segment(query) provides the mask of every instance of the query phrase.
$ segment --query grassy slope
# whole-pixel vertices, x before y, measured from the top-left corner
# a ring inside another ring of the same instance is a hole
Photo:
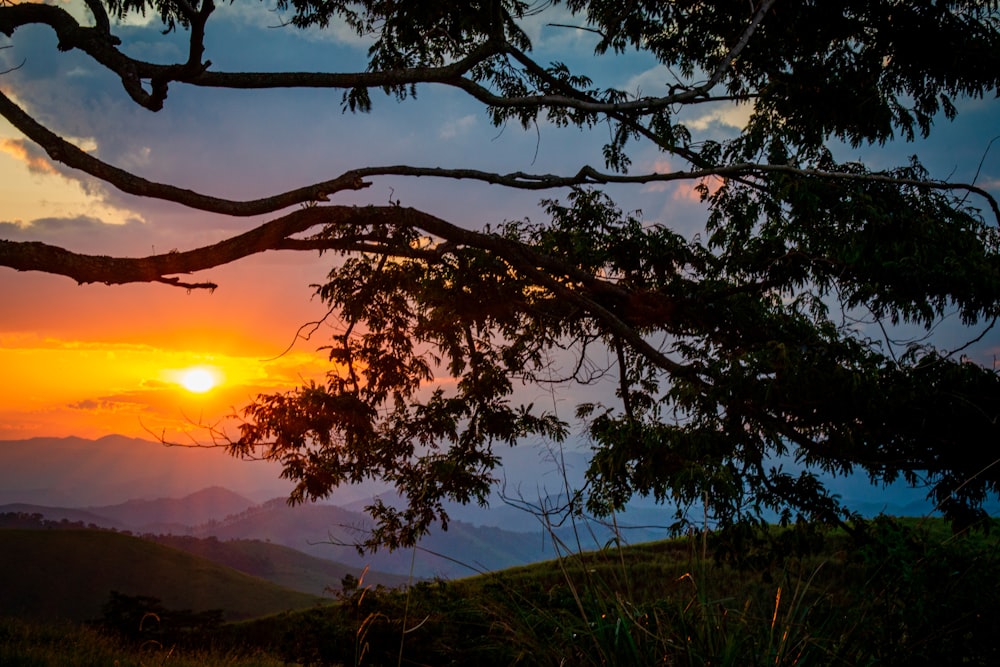
[[[364,664],[395,664],[402,639],[405,659],[411,664],[542,665],[622,665],[677,664],[722,666],[831,664],[928,665],[1000,665],[1000,645],[995,641],[1000,622],[1000,539],[997,532],[955,538],[943,523],[905,521],[876,523],[864,544],[851,544],[842,533],[824,531],[809,557],[749,547],[740,554],[757,564],[746,570],[702,559],[702,541],[687,539],[574,555],[564,559],[451,582],[424,582],[407,591],[366,588],[350,594],[344,604],[259,618],[227,626],[225,639],[243,650],[261,649],[287,661],[353,664],[363,656]],[[775,537],[808,538],[793,531],[775,531]]]
[[[288,667],[280,658],[260,652],[244,652],[220,649],[208,650],[159,645],[152,643],[143,646],[129,645],[89,627],[67,624],[47,625],[20,619],[0,618],[0,664],[4,667],[100,667],[108,666],[125,667],[150,667],[154,665],[169,665],[173,667]]]
[[[350,574],[357,578],[362,576],[362,569],[309,555],[286,546],[254,540],[222,540],[169,535],[152,538],[156,542],[191,553],[242,572],[261,578],[291,589],[321,595],[329,588],[338,589],[344,576]],[[403,585],[409,581],[407,577],[371,571],[363,575],[366,582],[393,587]]]
[[[943,523],[904,521],[875,525],[865,545],[852,544],[841,532],[823,532],[812,555],[800,556],[749,546],[742,553],[749,570],[713,562],[711,544],[703,560],[701,540],[685,539],[593,552],[446,583],[426,583],[415,586],[409,596],[399,591],[358,591],[346,605],[239,623],[246,641],[258,640],[290,661],[350,662],[358,657],[351,641],[362,638],[369,662],[393,664],[402,635],[405,656],[415,664],[538,665],[797,665],[812,664],[947,665],[1000,665],[1000,644],[995,640],[1000,626],[1000,539],[997,532],[954,538]],[[792,531],[774,531],[787,544],[810,536]]]
[[[98,617],[110,591],[115,590],[127,595],[147,595],[161,599],[167,608],[195,610],[224,609],[228,619],[250,618],[289,609],[306,608],[319,603],[323,599],[308,594],[290,590],[181,551],[121,534],[90,530],[31,530],[3,529],[0,535],[0,615],[14,615],[45,619],[83,620]]]

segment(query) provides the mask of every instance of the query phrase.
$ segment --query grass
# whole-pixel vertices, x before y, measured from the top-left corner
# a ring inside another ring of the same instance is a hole
[[[805,526],[769,530],[765,540],[707,544],[720,558],[703,558],[704,536],[565,555],[557,560],[449,582],[422,582],[402,591],[349,580],[338,604],[228,624],[212,637],[216,653],[201,655],[199,664],[279,664],[236,660],[281,660],[289,664],[338,665],[394,665],[407,664],[541,665],[749,665],[1000,665],[1000,548],[997,532],[952,535],[944,523],[881,518],[870,523],[859,543],[837,531]],[[181,654],[162,647],[151,658],[117,657],[121,664],[180,664]],[[0,652],[0,664],[115,664],[105,660],[87,661],[11,662]]]
[[[704,559],[700,537],[566,555],[556,560],[450,582],[422,582],[404,591],[359,586],[345,592],[341,605],[254,621],[230,627],[237,636],[257,638],[288,661],[301,664],[396,665],[401,641],[405,664],[546,665],[1000,665],[1000,589],[1000,541],[995,533],[952,536],[943,522],[898,521],[885,518],[870,523],[863,541],[855,544],[842,532],[806,526],[771,531],[764,542],[744,543],[738,557],[713,559],[711,553],[728,553],[716,543]]]
[[[151,667],[162,665],[177,667],[281,667],[285,664],[277,658],[260,651],[249,653],[220,650],[181,650],[156,644],[137,646],[124,644],[91,628],[75,624],[55,624],[49,625],[8,618],[0,618],[0,667]]]

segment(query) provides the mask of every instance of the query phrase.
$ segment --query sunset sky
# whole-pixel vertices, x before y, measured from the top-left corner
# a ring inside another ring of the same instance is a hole
[[[114,432],[139,437],[195,431],[199,424],[215,424],[260,392],[288,388],[325,372],[323,346],[330,329],[322,327],[308,340],[295,338],[301,326],[320,319],[326,311],[308,286],[323,279],[331,260],[310,254],[268,253],[198,275],[221,285],[214,293],[186,291],[161,285],[78,286],[66,278],[0,269],[0,439],[75,435],[94,438]],[[10,39],[1,36],[0,70],[24,65],[0,77],[0,88],[46,125],[106,161],[148,178],[223,196],[256,197],[332,177],[350,168],[394,164],[480,168],[493,171],[574,172],[583,164],[602,167],[603,128],[585,132],[542,125],[536,130],[492,127],[484,110],[456,91],[422,87],[418,98],[401,104],[376,92],[371,115],[342,114],[339,91],[214,91],[173,86],[163,111],[151,114],[128,99],[117,79],[78,53],[60,53],[50,29],[22,28]],[[0,238],[44,241],[87,253],[141,255],[199,246],[242,231],[260,220],[234,220],[125,195],[55,163],[0,119]],[[216,70],[365,69],[365,44],[341,30],[303,32],[281,27],[268,2],[222,3],[209,25],[208,57]],[[986,154],[989,141],[1000,133],[1000,108],[994,100],[964,100],[957,124],[939,126],[930,142],[841,151],[880,168],[903,163],[908,154],[918,152],[936,177],[971,182],[986,152],[977,182],[1000,197],[1000,141]],[[566,193],[521,193],[473,183],[379,178],[369,190],[337,196],[335,203],[404,203],[471,227],[522,217],[541,218],[537,200]],[[668,75],[642,56],[594,60],[592,35],[535,23],[529,25],[542,61],[559,60],[588,67],[599,84],[653,91],[666,84]],[[694,235],[704,215],[689,187],[673,185],[611,189],[621,207]],[[186,51],[179,35],[162,36],[158,21],[113,26],[128,54],[156,62],[183,61]],[[718,106],[691,120],[691,127],[707,136],[730,136],[746,116],[745,108]],[[636,171],[672,168],[654,149],[639,147],[632,156]],[[209,372],[218,384],[199,393],[183,387],[184,372],[194,367]],[[969,354],[987,364],[1000,352],[1000,331],[991,331]],[[946,326],[942,330],[956,341],[968,334]],[[65,5],[85,17],[82,1]]]

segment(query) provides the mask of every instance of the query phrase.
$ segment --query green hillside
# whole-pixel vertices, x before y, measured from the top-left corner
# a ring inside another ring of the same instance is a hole
[[[199,556],[241,572],[264,579],[290,589],[321,595],[325,595],[328,589],[339,589],[342,580],[347,574],[359,579],[363,575],[366,582],[391,587],[406,585],[409,577],[372,571],[365,572],[360,568],[312,556],[286,546],[255,540],[219,540],[215,538],[200,538],[189,536],[161,535],[143,538]]]
[[[362,582],[344,592],[339,603],[263,616],[222,626],[181,646],[164,640],[157,655],[133,657],[136,644],[115,646],[93,633],[65,635],[64,626],[2,618],[10,609],[0,609],[0,665],[161,664],[167,655],[177,665],[398,664],[401,648],[404,664],[472,664],[482,667],[518,665],[641,666],[663,664],[730,666],[872,665],[899,666],[1000,665],[996,631],[1000,626],[1000,533],[953,535],[944,522],[879,518],[852,539],[840,531],[804,526],[770,531],[767,540],[744,539],[736,552],[710,535],[574,554],[560,559],[454,581],[419,582],[408,589],[385,589]],[[74,565],[74,558],[91,564],[103,556],[105,569],[128,569],[129,559],[147,558],[145,568],[173,571],[173,587],[191,591],[206,586],[191,563],[170,562],[163,549],[118,535],[80,531],[71,532],[0,530],[0,553],[7,568],[0,589],[5,594],[20,577],[22,601],[38,592],[61,591],[65,598],[80,597],[98,567]],[[156,591],[170,608],[205,606]],[[216,591],[211,603],[221,608],[225,593]],[[82,651],[103,657],[83,662]],[[245,595],[264,590],[258,582]]]
[[[1000,539],[997,532],[953,535],[944,522],[879,519],[864,528],[864,534],[853,540],[841,532],[804,526],[772,532],[768,541],[745,540],[733,551],[724,543],[696,537],[568,555],[564,558],[450,582],[420,582],[407,591],[362,587],[345,595],[345,604],[234,624],[244,645],[259,645],[293,663],[352,664],[363,655],[367,664],[396,664],[401,642],[408,664],[472,664],[482,667],[521,665],[641,666],[652,665],[774,666],[829,665],[1000,665],[1000,588]]]
[[[143,595],[159,598],[167,608],[195,610],[222,609],[229,620],[251,618],[286,610],[311,607],[323,602],[323,598],[288,589],[179,550],[122,534],[96,530],[40,530],[0,529],[0,616],[18,616],[49,620],[84,620],[98,617],[112,589],[126,595]]]

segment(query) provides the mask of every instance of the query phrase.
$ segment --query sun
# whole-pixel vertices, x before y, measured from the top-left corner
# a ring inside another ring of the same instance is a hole
[[[216,375],[210,370],[203,368],[191,368],[180,373],[179,382],[184,388],[193,393],[203,393],[208,391],[215,387],[218,381]]]

